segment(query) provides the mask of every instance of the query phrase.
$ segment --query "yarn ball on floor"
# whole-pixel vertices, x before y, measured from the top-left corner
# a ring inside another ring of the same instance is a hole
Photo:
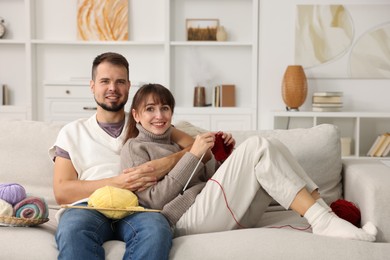
[[[2,183],[4,184],[0,184],[0,199],[4,200],[12,205],[14,205],[22,200],[26,198],[26,191],[24,187],[16,183]]]
[[[330,205],[330,206],[334,213],[339,217],[347,221],[348,221],[357,227],[360,227],[361,217],[361,215],[360,211],[355,204],[346,200],[340,199],[335,201]]]
[[[124,209],[130,207],[135,207],[139,205],[137,196],[132,192],[128,190],[114,187],[112,186],[106,186],[96,190],[89,198],[88,206],[92,207],[105,208],[120,209]],[[120,219],[132,213],[127,211],[103,210],[98,210],[107,217],[113,219]]]
[[[0,216],[4,216],[9,217],[13,216],[13,212],[14,212],[12,205],[4,200],[0,199]]]

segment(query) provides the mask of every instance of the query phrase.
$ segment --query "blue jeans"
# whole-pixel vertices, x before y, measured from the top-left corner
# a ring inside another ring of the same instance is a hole
[[[120,240],[125,242],[126,246],[126,250],[123,259],[168,259],[170,249],[172,245],[172,239],[173,235],[167,220],[163,215],[159,213],[147,212],[135,213],[119,220],[108,219],[102,214],[95,210],[73,209],[67,209],[63,214],[60,219],[56,234],[56,240],[59,252],[58,259],[74,260],[78,259],[82,260],[91,259],[105,259],[105,253],[102,246],[105,241],[112,240]],[[82,203],[81,205],[86,205],[86,203]]]

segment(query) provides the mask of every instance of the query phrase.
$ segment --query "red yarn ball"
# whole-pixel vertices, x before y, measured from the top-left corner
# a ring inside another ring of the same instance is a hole
[[[361,214],[359,209],[353,203],[346,200],[340,199],[335,201],[330,205],[330,206],[334,213],[339,217],[347,221],[348,221],[357,227],[360,227],[361,218]]]
[[[215,136],[215,141],[214,145],[211,150],[214,155],[214,159],[215,157],[216,161],[220,161],[222,162],[227,159],[232,152],[233,148],[233,145],[227,145],[224,143],[224,139],[222,137],[223,133],[222,132],[218,132]]]

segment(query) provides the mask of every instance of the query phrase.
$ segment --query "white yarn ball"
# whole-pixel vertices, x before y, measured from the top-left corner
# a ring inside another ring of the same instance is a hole
[[[12,205],[5,201],[1,199],[0,200],[0,216],[5,216],[9,217],[13,216],[13,211],[14,213]]]

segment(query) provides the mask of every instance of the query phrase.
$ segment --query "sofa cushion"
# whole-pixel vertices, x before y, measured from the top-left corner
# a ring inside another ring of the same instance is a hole
[[[0,173],[0,183],[17,183],[23,186],[28,194],[44,197],[49,206],[57,205],[55,201],[52,188],[53,174],[53,162],[50,161],[48,154],[49,147],[53,144],[62,125],[35,121],[9,121],[0,123],[0,156],[1,160]]]
[[[266,137],[273,137],[278,139],[286,145],[307,173],[319,187],[320,194],[328,204],[342,197],[342,175],[341,177],[342,168],[340,136],[337,127],[330,124],[323,124],[310,128],[304,128],[284,130],[271,130],[231,131],[236,141],[237,146],[250,136],[259,135]],[[187,122],[180,122],[175,125],[178,129],[182,130],[191,135],[195,136],[200,133],[206,132],[206,130],[192,125]]]

